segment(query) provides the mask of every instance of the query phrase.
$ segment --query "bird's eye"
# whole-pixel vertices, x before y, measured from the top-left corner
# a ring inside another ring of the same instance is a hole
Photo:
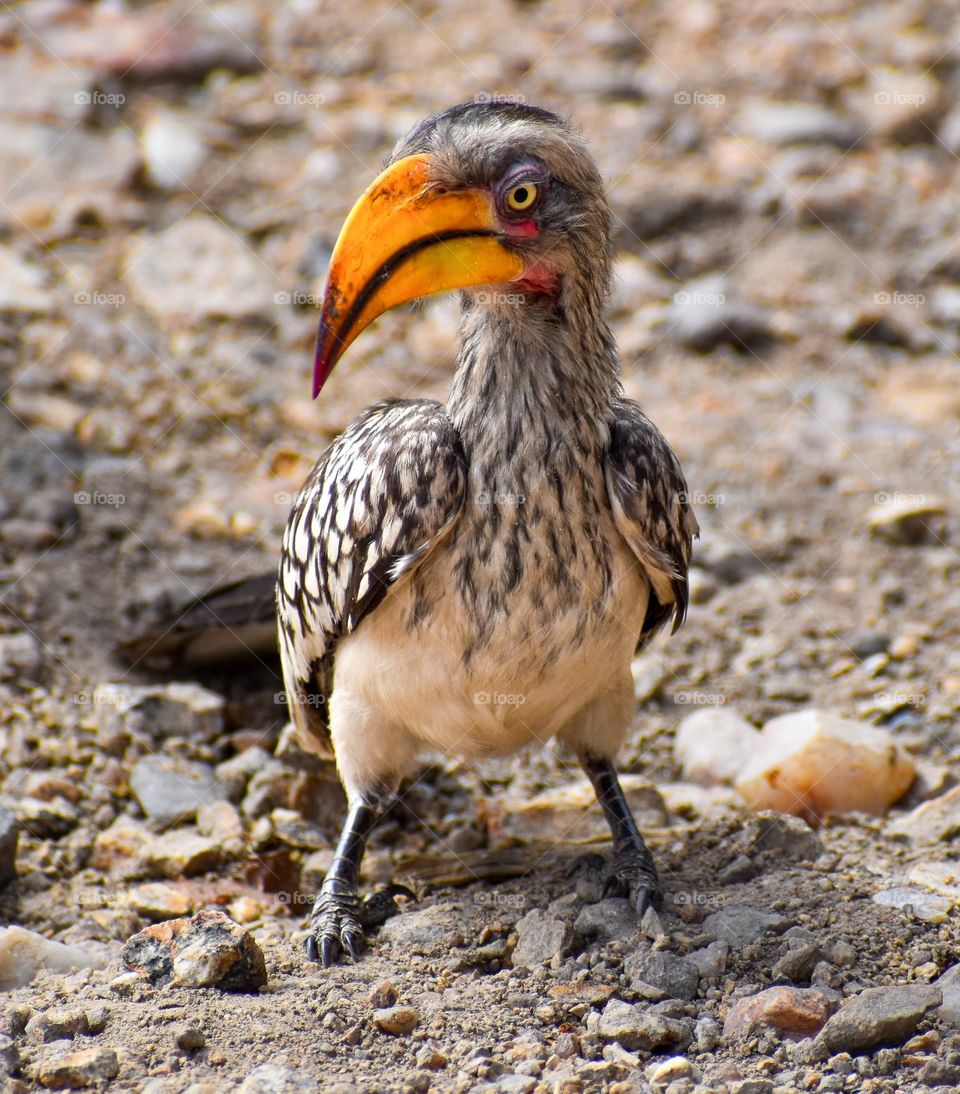
[[[539,195],[539,186],[533,181],[524,181],[513,186],[506,192],[505,201],[507,208],[515,212],[528,211],[536,202]]]

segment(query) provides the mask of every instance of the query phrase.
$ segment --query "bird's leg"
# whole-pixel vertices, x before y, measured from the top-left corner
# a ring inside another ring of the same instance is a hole
[[[306,944],[308,960],[316,961],[319,957],[324,967],[329,967],[343,951],[355,960],[359,957],[363,942],[362,905],[358,892],[359,869],[367,839],[382,813],[382,799],[354,800],[350,805],[331,867],[325,878],[311,914],[310,931]]]
[[[648,906],[659,907],[663,895],[653,858],[639,830],[623,792],[616,770],[611,760],[588,753],[580,753],[579,760],[595,790],[596,796],[604,811],[613,839],[613,861],[604,886],[604,896],[627,896],[641,916]]]

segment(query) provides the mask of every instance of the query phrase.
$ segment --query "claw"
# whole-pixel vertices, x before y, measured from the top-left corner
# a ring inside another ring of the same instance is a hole
[[[321,952],[322,964],[324,968],[329,968],[334,962],[338,954],[337,952],[339,948],[334,938],[329,935],[324,935],[321,941]]]
[[[307,937],[305,945],[307,960],[313,962],[317,962],[319,957],[318,949],[316,939],[312,933]]]

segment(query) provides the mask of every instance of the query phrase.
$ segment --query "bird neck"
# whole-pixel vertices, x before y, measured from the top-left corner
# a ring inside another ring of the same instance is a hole
[[[496,451],[513,440],[529,452],[531,445],[543,440],[546,451],[565,437],[575,438],[577,449],[605,447],[611,402],[621,392],[619,356],[600,299],[558,300],[491,292],[465,298],[456,373],[447,408],[469,455],[476,449]]]

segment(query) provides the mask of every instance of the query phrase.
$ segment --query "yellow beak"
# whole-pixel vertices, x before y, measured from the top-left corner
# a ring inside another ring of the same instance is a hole
[[[491,197],[481,190],[443,191],[430,186],[428,153],[404,157],[379,175],[355,204],[342,229],[332,255],[318,332],[313,393],[316,397],[342,354],[357,335],[384,311],[421,296],[472,286],[512,281],[522,277],[526,263],[503,245]]]

